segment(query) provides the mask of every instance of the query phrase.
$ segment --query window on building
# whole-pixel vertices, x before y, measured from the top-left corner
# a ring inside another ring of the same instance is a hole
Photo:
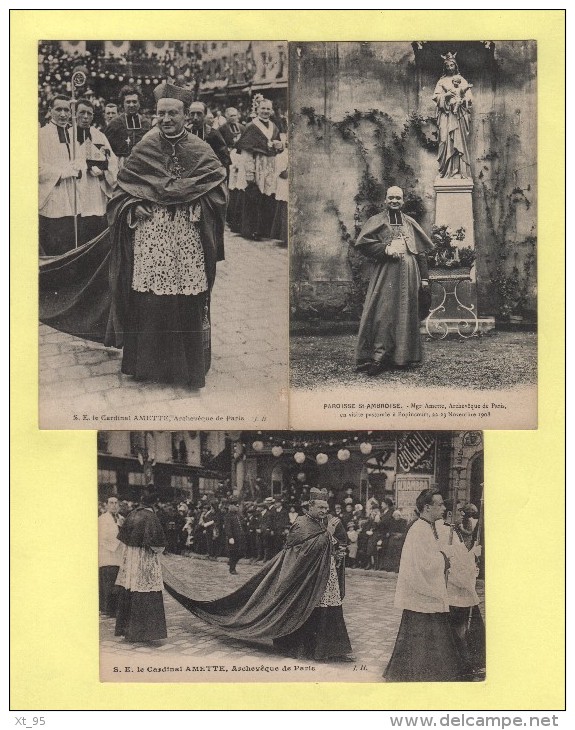
[[[117,483],[117,472],[110,470],[98,469],[98,485],[102,487],[107,486],[115,486]]]
[[[146,482],[144,473],[140,472],[130,472],[128,476],[128,481],[129,485],[134,486],[146,486]]]
[[[171,434],[172,444],[172,460],[176,463],[188,463],[188,454],[185,440],[182,434],[177,432]]]
[[[145,442],[145,433],[140,431],[134,431],[130,433],[130,454],[137,457],[139,453],[145,450],[146,443]]]
[[[97,451],[104,453],[109,453],[109,436],[108,432],[102,431],[97,431]]]

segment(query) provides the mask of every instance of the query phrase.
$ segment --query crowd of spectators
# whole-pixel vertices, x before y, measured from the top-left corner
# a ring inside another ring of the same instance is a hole
[[[181,555],[199,555],[211,560],[230,555],[229,539],[233,540],[231,552],[247,559],[252,563],[264,563],[281,550],[290,527],[297,517],[306,511],[310,487],[293,482],[288,490],[281,495],[260,497],[261,483],[253,485],[246,500],[234,498],[228,482],[221,482],[213,493],[203,495],[197,500],[158,501],[157,513],[166,535],[167,546],[166,552]],[[328,490],[328,501],[331,515],[340,519],[347,531],[348,540],[346,565],[350,568],[378,571],[397,572],[405,535],[416,514],[404,516],[401,510],[396,508],[391,498],[359,500],[351,485],[337,492]],[[477,520],[477,508],[467,504],[462,533],[471,543]],[[242,533],[229,534],[232,521],[225,519],[230,512],[237,513]],[[120,514],[125,516],[137,503],[125,500],[120,502]]]
[[[142,112],[151,116],[154,107],[153,90],[154,86],[166,79],[192,90],[198,99],[200,86],[208,74],[200,52],[171,48],[152,51],[141,45],[132,44],[128,50],[120,55],[106,54],[103,46],[99,46],[93,51],[67,51],[57,42],[44,42],[39,44],[38,59],[38,99],[39,121],[41,125],[47,121],[51,101],[56,94],[70,95],[72,71],[78,66],[86,69],[88,78],[86,88],[82,89],[82,96],[89,98],[94,105],[94,126],[100,129],[105,128],[104,109],[108,102],[118,103],[121,86],[136,83],[142,93]],[[222,117],[225,109],[231,105],[238,110],[240,123],[248,123],[253,115],[251,101],[247,98],[222,98],[211,106],[215,118]],[[230,69],[224,67],[220,75],[230,73]]]

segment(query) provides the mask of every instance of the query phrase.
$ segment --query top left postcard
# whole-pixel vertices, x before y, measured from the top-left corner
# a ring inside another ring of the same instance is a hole
[[[132,429],[169,426],[223,428],[286,428],[288,424],[288,267],[287,244],[288,167],[287,119],[288,65],[287,41],[90,41],[41,41],[38,46],[39,102],[39,419],[41,428]]]

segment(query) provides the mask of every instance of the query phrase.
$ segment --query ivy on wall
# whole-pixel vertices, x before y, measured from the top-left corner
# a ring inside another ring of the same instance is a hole
[[[404,191],[405,213],[420,221],[425,213],[423,201],[416,191],[418,181],[414,169],[405,161],[410,158],[409,144],[416,144],[428,149],[437,148],[437,130],[433,131],[434,121],[412,114],[400,129],[390,115],[376,108],[365,111],[355,110],[338,121],[334,121],[319,113],[312,107],[302,107],[300,114],[315,131],[317,143],[321,142],[327,128],[338,134],[342,142],[352,144],[356,150],[362,166],[357,191],[354,196],[355,210],[352,223],[346,223],[336,201],[331,199],[326,202],[325,210],[336,218],[342,243],[347,247],[347,259],[351,272],[352,282],[346,303],[339,315],[356,317],[360,316],[368,284],[365,274],[365,258],[356,252],[352,245],[366,220],[384,209],[386,190],[392,185],[399,185]],[[296,259],[301,272],[306,257],[305,244],[298,242]],[[372,171],[375,163],[380,163],[381,174],[376,177]],[[297,217],[292,223],[295,230],[298,226]],[[371,149],[367,147],[365,140],[369,140]]]

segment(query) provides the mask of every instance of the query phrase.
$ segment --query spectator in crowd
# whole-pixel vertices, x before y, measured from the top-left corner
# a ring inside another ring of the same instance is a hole
[[[104,112],[104,120],[106,125],[109,125],[112,120],[119,115],[117,104],[110,102],[105,105]]]
[[[358,548],[356,565],[360,568],[366,568],[368,564],[368,544],[369,536],[367,533],[367,519],[359,520],[358,527]]]
[[[242,215],[241,235],[245,238],[256,240],[269,237],[275,209],[275,195],[277,187],[276,157],[284,148],[278,127],[270,120],[273,112],[272,102],[266,99],[261,99],[258,104],[256,118],[248,124],[237,143],[236,148],[241,153],[246,179],[246,185]]]
[[[201,519],[201,523],[206,543],[206,548],[208,559],[212,560],[216,560],[219,554],[219,546],[221,531],[222,516],[219,508],[218,501],[211,501],[210,507],[205,513]]]
[[[272,512],[275,502],[274,497],[265,497],[263,504],[261,514],[260,526],[262,538],[263,554],[262,559],[264,563],[270,560],[274,553],[274,546],[273,521]]]
[[[227,174],[231,162],[228,147],[220,133],[215,129],[210,128],[206,123],[206,107],[202,102],[194,101],[189,108],[189,131],[210,145],[212,149],[217,156],[221,163],[226,169]]]
[[[225,514],[223,522],[223,529],[225,537],[228,559],[229,572],[233,575],[237,575],[236,567],[239,559],[243,553],[244,547],[244,536],[238,512],[238,504],[236,499],[230,499],[227,505],[227,511]]]
[[[348,552],[348,561],[347,563],[350,568],[355,568],[357,559],[358,549],[358,536],[357,527],[355,521],[349,521],[347,528]]]
[[[295,506],[291,505],[288,512],[288,517],[290,526],[295,522],[298,516],[298,512]]]
[[[383,543],[383,532],[381,520],[381,514],[379,509],[374,509],[371,514],[366,523],[366,535],[368,536],[367,547],[367,570],[375,570],[379,568],[379,560]]]
[[[341,520],[346,528],[349,523],[353,518],[353,510],[354,508],[353,503],[353,499],[350,497],[344,500],[345,507],[343,512],[341,516]]]
[[[278,495],[275,499],[275,504],[271,510],[270,515],[272,552],[271,557],[279,552],[282,548],[289,530],[290,524],[288,514],[282,502],[282,497]]]
[[[401,552],[407,529],[407,521],[404,519],[400,510],[394,510],[392,517],[392,522],[389,529],[389,537],[386,549],[384,553],[383,562],[383,570],[398,573],[399,567]]]
[[[131,152],[133,148],[151,128],[150,121],[140,113],[141,93],[136,86],[123,86],[120,92],[120,101],[123,107],[123,112],[112,119],[107,125],[104,132],[115,154],[122,164]]]
[[[82,164],[81,175],[77,182],[77,191],[79,218],[78,223],[78,231],[80,243],[93,239],[107,228],[106,207],[116,183],[118,167],[118,161],[103,133],[93,126],[94,110],[92,102],[82,97],[76,103],[77,125],[77,158]]]
[[[213,115],[213,120],[210,126],[215,130],[220,130],[226,123],[226,118],[222,114],[221,109],[215,109]]]
[[[246,127],[239,122],[239,115],[237,109],[233,107],[228,107],[225,113],[226,123],[218,129],[228,148],[230,159],[230,164],[228,172],[229,201],[227,215],[227,221],[231,231],[239,234],[241,226],[243,203],[243,194],[246,187],[245,172],[241,155],[236,149],[236,145]]]
[[[123,522],[123,518],[118,514],[119,502],[117,496],[108,496],[104,506],[104,512],[98,517],[98,554],[99,576],[99,610],[107,616],[115,617],[117,600],[117,592],[115,584],[119,569],[121,556],[121,544],[118,538],[118,531]]]

